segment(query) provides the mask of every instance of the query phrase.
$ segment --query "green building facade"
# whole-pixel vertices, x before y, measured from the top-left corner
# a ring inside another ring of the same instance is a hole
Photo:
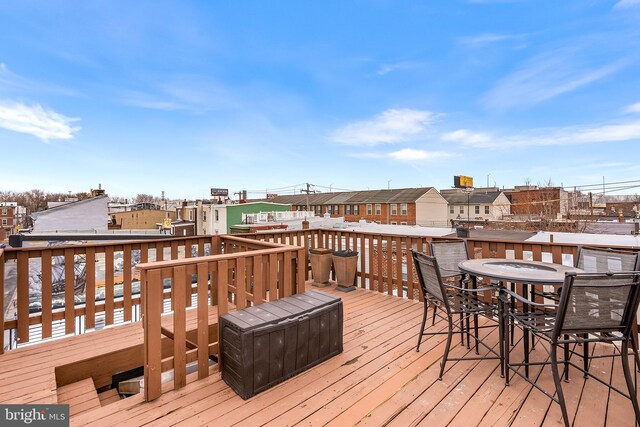
[[[233,205],[227,205],[227,233],[231,233],[231,226],[242,224],[242,214],[248,214],[264,212],[285,211],[291,211],[291,205],[270,203],[266,202],[256,202],[254,203],[248,203]]]

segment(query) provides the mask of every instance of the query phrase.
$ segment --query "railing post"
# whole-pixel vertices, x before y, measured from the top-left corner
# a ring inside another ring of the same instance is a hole
[[[208,263],[204,262],[197,265],[197,342],[198,349],[197,353],[198,357],[198,378],[201,379],[208,377],[208,359],[209,355],[208,342],[208,278]]]
[[[178,266],[173,269],[172,280],[173,298],[174,302],[173,321],[173,339],[174,349],[173,354],[174,364],[174,389],[176,390],[186,385],[186,306],[185,302],[186,288],[186,270],[185,266]]]
[[[162,358],[161,349],[161,317],[163,298],[162,280],[160,270],[152,270],[148,272],[144,270],[141,273],[141,292],[143,293],[144,309],[143,316],[144,338],[144,393],[146,401],[151,401],[161,396],[161,362]]]
[[[4,250],[0,247],[0,354],[4,354],[4,330],[5,332],[4,323],[4,283],[5,267],[5,263]]]

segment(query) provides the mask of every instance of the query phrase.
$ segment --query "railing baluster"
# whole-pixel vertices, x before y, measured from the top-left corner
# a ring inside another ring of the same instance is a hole
[[[17,339],[19,344],[29,342],[29,258],[27,252],[19,252],[17,256]]]
[[[114,323],[114,246],[105,247],[105,320],[105,325],[111,325]]]
[[[132,260],[131,253],[132,249],[131,245],[124,245],[123,250],[123,285],[124,315],[124,321],[132,321],[132,265],[131,267]]]
[[[86,309],[85,314],[85,329],[91,329],[95,328],[95,314],[96,298],[95,293],[96,289],[95,284],[95,248],[89,246],[86,251],[85,260],[86,258],[85,282],[86,280],[85,289],[85,305]]]
[[[263,268],[263,255],[253,256],[253,304],[256,305],[262,304],[264,301],[265,286]]]
[[[65,321],[65,334],[71,334],[75,332],[75,258],[73,249],[64,249],[64,276]]]
[[[41,256],[41,296],[42,318],[42,338],[50,338],[52,335],[52,308],[53,304],[52,299],[52,254],[51,250],[43,250]]]
[[[246,307],[246,284],[247,280],[246,271],[246,260],[243,256],[236,259],[236,273],[235,277],[236,297],[236,306],[238,309],[242,309]]]

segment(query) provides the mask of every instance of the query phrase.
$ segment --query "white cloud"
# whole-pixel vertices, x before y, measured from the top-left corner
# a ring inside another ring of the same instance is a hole
[[[121,92],[121,100],[124,104],[147,109],[170,111],[188,111],[201,114],[212,110],[237,107],[236,95],[231,93],[227,88],[197,76],[179,76],[161,82],[155,85],[152,93],[134,90]]]
[[[383,144],[393,144],[413,138],[425,131],[428,126],[433,123],[434,115],[432,112],[428,111],[408,109],[389,109],[379,114],[372,119],[351,123],[335,131],[332,136],[335,141],[348,145],[365,146],[373,146]]]
[[[4,63],[0,63],[0,93],[2,93],[6,96],[23,95],[26,93],[35,93],[41,96],[43,92],[59,95],[77,97],[82,95],[80,93],[74,90],[48,83],[44,83],[28,79],[13,72]]]
[[[640,6],[640,0],[620,0],[614,7],[614,9],[621,9]]]
[[[624,64],[619,62],[598,66],[588,66],[584,64],[585,60],[580,58],[573,52],[567,49],[561,49],[554,52],[536,57],[505,78],[486,94],[483,101],[488,107],[502,109],[513,107],[534,105],[552,98],[598,81],[618,71]]]
[[[31,134],[44,141],[52,139],[71,139],[76,132],[81,129],[78,127],[72,127],[71,123],[80,119],[74,118],[69,118],[54,111],[45,109],[38,104],[31,106],[16,102],[6,101],[0,101],[0,127],[6,129],[17,132]]]
[[[404,70],[413,69],[419,67],[418,63],[406,61],[396,62],[398,63],[385,64],[381,64],[377,72],[378,75],[384,75],[397,70]]]
[[[481,34],[476,36],[464,37],[458,40],[460,43],[466,45],[474,47],[480,47],[489,44],[497,42],[522,38],[522,35],[506,34],[499,34],[487,33],[485,34]]]
[[[418,149],[405,148],[394,152],[388,153],[388,157],[396,160],[403,161],[431,160],[433,159],[451,157],[450,153],[438,151],[429,151]]]
[[[629,113],[640,113],[640,102],[637,103],[633,104],[632,104],[624,108],[624,112]]]
[[[461,129],[452,132],[443,134],[440,138],[445,141],[449,141],[460,142],[466,145],[480,145],[488,142],[491,140],[489,136],[484,134],[478,133],[473,133],[465,129]]]
[[[507,149],[517,147],[562,145],[572,145],[640,140],[640,120],[623,123],[594,126],[579,126],[545,129],[536,129],[514,135],[492,136],[480,133],[472,133],[466,130],[461,130],[441,135],[442,140],[459,142],[463,145],[476,148]]]

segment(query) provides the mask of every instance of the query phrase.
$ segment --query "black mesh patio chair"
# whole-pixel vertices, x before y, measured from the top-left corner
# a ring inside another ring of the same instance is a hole
[[[587,273],[601,273],[612,272],[635,271],[640,270],[640,258],[637,253],[632,251],[607,248],[601,248],[595,247],[583,246],[578,248],[575,266],[581,269]],[[633,351],[636,364],[636,368],[640,371],[640,356],[638,355],[637,334],[637,328],[633,328],[635,333],[631,336],[632,341],[631,350]],[[586,370],[588,366],[588,360],[589,346],[587,341],[584,346],[584,366]]]
[[[638,272],[627,272],[613,273],[592,273],[568,274],[565,279],[556,312],[554,316],[533,316],[529,313],[518,313],[504,312],[508,316],[514,316],[516,322],[524,331],[524,338],[529,331],[538,339],[546,341],[549,346],[542,346],[549,354],[548,360],[540,362],[529,362],[525,351],[525,363],[511,363],[508,351],[505,353],[506,381],[509,385],[510,372],[516,373],[560,405],[565,425],[569,427],[569,420],[558,367],[559,363],[564,365],[565,373],[569,366],[583,372],[586,377],[593,378],[618,393],[630,399],[633,405],[637,423],[640,418],[640,411],[628,361],[629,350],[635,317],[640,299],[640,284],[638,280]],[[627,393],[604,381],[571,361],[571,355],[576,354],[573,350],[577,344],[585,344],[592,342],[612,344],[613,353],[590,357],[616,357],[620,356],[627,387]],[[555,385],[555,394],[546,391],[526,374],[521,372],[519,368],[537,365],[550,365]],[[564,357],[559,362],[557,355],[558,347],[563,347]],[[523,299],[519,294],[513,298]],[[503,304],[509,302],[505,297]]]
[[[438,263],[436,258],[417,251],[412,251],[414,261],[424,302],[424,311],[416,351],[419,351],[422,339],[425,335],[448,334],[440,371],[439,378],[441,380],[448,360],[474,360],[499,359],[501,363],[501,373],[504,373],[501,342],[498,353],[480,338],[479,331],[486,328],[499,328],[499,338],[502,334],[499,309],[499,305],[482,301],[477,297],[486,291],[495,291],[494,287],[470,289],[443,282]],[[455,328],[462,329],[469,319],[479,315],[485,315],[494,325],[480,325],[476,319],[473,323],[475,346],[475,353],[479,355],[479,345],[488,350],[487,356],[458,358],[448,358],[453,333]],[[429,303],[434,305],[434,316],[447,321],[448,326],[447,331],[425,332],[425,326],[428,314]],[[461,318],[454,320],[460,314]]]
[[[465,287],[469,277],[459,269],[458,264],[469,259],[467,245],[464,240],[442,240],[440,241],[433,241],[429,243],[431,256],[433,256],[437,259],[439,268],[440,276],[447,282],[458,282],[460,287]],[[467,334],[467,346],[470,347],[469,332],[469,321],[466,325],[461,325],[460,332],[461,341],[464,345],[465,330]],[[436,316],[436,307],[434,306],[434,312],[432,318],[432,326],[435,322]]]

